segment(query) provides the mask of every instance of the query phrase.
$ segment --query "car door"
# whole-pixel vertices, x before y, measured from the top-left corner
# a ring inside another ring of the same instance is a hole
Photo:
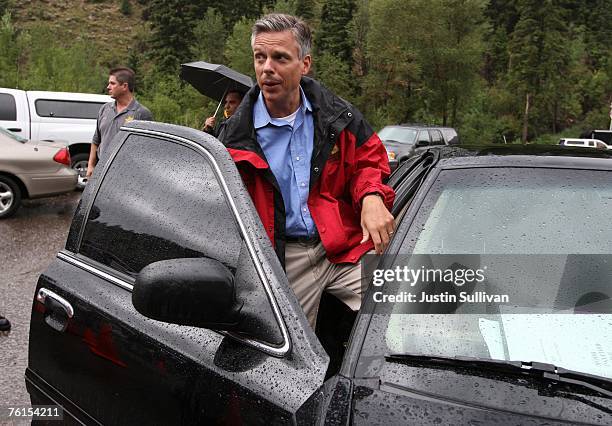
[[[84,100],[93,95],[82,94],[84,99],[77,100],[73,99],[54,99],[41,97],[30,100],[32,139],[45,140],[66,140],[72,143],[77,142],[90,142],[95,131],[98,113],[104,102],[100,101],[92,101]]]
[[[134,122],[116,137],[112,154],[99,163],[75,214],[66,246],[39,279],[32,312],[26,385],[34,403],[60,403],[67,416],[86,423],[119,424],[210,424],[243,423],[264,424],[293,422],[296,411],[323,382],[328,360],[288,285],[283,271],[233,163],[224,147],[216,139],[195,130],[162,124]],[[235,282],[242,290],[243,313],[254,326],[251,334],[223,333],[212,330],[170,324],[146,318],[136,311],[131,301],[131,291],[139,270],[154,262],[167,259],[205,257],[219,261],[233,273]]]
[[[433,129],[429,130],[429,132],[430,137],[431,141],[430,145],[445,145],[444,138],[443,140],[442,134],[439,130],[435,129]]]
[[[415,148],[415,152],[419,153],[425,151],[430,145],[430,138],[428,130],[424,129],[421,129],[416,139]]]
[[[25,92],[20,90],[8,89],[0,89],[0,126],[26,139],[30,139],[30,121],[26,96]]]

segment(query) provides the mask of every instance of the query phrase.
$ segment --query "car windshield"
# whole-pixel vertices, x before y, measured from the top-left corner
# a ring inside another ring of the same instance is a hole
[[[410,128],[394,126],[387,126],[382,129],[378,134],[379,138],[383,141],[394,141],[405,144],[414,144],[415,142],[418,131],[414,129]]]
[[[529,168],[480,168],[442,171],[430,188],[407,232],[399,252],[386,270],[407,266],[421,272],[442,271],[438,276],[433,273],[417,285],[396,275],[386,276],[378,282],[380,293],[393,296],[414,293],[416,303],[397,298],[384,300],[378,295],[375,313],[386,317],[383,347],[387,354],[413,354],[449,357],[463,356],[490,359],[543,362],[589,374],[612,378],[612,228],[608,225],[612,204],[612,171]]]
[[[0,134],[1,134],[10,138],[16,141],[23,143],[27,142],[27,139],[15,134],[8,130],[2,127],[0,127]]]

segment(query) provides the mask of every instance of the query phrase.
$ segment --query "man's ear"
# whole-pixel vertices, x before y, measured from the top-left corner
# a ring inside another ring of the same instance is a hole
[[[306,55],[302,60],[302,64],[303,66],[302,71],[302,75],[307,75],[309,72],[311,67],[312,61],[312,59],[310,55]]]

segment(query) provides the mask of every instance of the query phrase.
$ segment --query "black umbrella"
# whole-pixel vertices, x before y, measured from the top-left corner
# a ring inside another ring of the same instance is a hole
[[[253,86],[253,82],[251,78],[245,75],[223,65],[208,63],[203,61],[181,64],[181,78],[189,83],[202,94],[206,96],[220,101],[219,105],[215,114],[215,116],[225,96],[228,91],[237,91],[241,93],[245,93]]]

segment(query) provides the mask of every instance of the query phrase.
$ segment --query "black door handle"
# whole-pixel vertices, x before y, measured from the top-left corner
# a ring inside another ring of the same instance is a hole
[[[6,129],[12,132],[20,132],[23,130],[20,128],[10,128]]]
[[[60,332],[64,332],[67,328],[69,319],[73,317],[74,311],[70,303],[60,296],[53,292],[42,287],[37,294],[37,300],[45,305],[45,322],[52,328]]]

